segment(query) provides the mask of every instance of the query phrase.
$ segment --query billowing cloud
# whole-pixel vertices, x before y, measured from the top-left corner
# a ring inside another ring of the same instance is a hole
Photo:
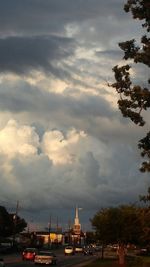
[[[112,66],[122,63],[122,53],[118,46],[118,42],[135,38],[140,39],[142,32],[139,22],[133,20],[130,14],[126,14],[123,10],[124,0],[114,0],[75,0],[52,0],[48,1],[38,0],[0,0],[0,31],[1,35],[0,42],[0,161],[1,178],[0,183],[0,201],[7,208],[14,210],[18,199],[20,203],[20,214],[24,215],[27,220],[45,224],[51,210],[55,218],[59,214],[62,218],[62,222],[67,223],[70,211],[78,204],[84,207],[80,214],[83,222],[88,225],[90,217],[100,208],[108,206],[137,202],[139,194],[145,193],[149,184],[148,174],[140,174],[138,169],[141,161],[137,145],[138,140],[144,136],[149,126],[149,121],[144,127],[138,128],[120,114],[117,106],[118,94],[107,84],[113,80]],[[148,77],[148,69],[136,67],[134,71],[134,81],[140,83]],[[149,118],[149,112],[145,112],[145,118]]]
[[[108,105],[109,102],[100,95],[95,95],[89,94],[79,93],[79,96],[76,97],[71,94],[59,94],[52,92],[43,91],[41,87],[32,86],[26,82],[17,82],[11,83],[6,81],[2,83],[4,84],[0,84],[0,110],[5,111],[17,113],[27,112],[32,113],[38,114],[40,116],[49,118],[49,113],[53,114],[52,120],[57,118],[57,120],[64,115],[64,121],[66,117],[76,117],[77,119],[81,117],[85,117],[85,121],[87,116],[95,118],[98,117],[110,117],[112,118],[116,116],[116,110],[112,107]]]
[[[74,148],[73,151],[78,144],[79,147],[81,142],[82,144],[82,138],[83,140],[86,136],[84,132],[81,132],[77,133],[74,129],[69,132],[69,133],[68,132],[66,138],[60,131],[56,130],[50,132],[46,132],[44,135],[42,145],[42,149],[45,154],[52,160],[54,164],[61,164],[72,163],[74,160],[75,156],[77,153],[78,152],[74,151],[74,154],[72,154],[72,148]]]
[[[10,120],[6,126],[6,127],[1,130],[0,133],[0,153],[7,155],[9,157],[13,157],[17,155],[29,156],[37,153],[38,147],[39,142],[37,134],[34,132],[34,128],[28,127],[30,126],[25,126],[19,127],[15,120]]]
[[[46,131],[43,135],[40,142],[35,128],[24,125],[20,125],[15,121],[9,121],[7,125],[1,130],[0,135],[1,175],[1,183],[3,186],[3,192],[1,192],[1,198],[7,200],[7,192],[10,200],[14,199],[14,192],[18,200],[20,198],[25,211],[30,209],[37,210],[40,208],[45,209],[49,206],[53,209],[58,205],[62,207],[72,207],[77,200],[85,207],[94,208],[99,207],[99,197],[101,200],[101,205],[107,206],[111,200],[111,205],[123,202],[123,196],[132,202],[136,197],[138,192],[140,192],[142,183],[137,172],[135,172],[135,164],[133,164],[133,156],[135,159],[135,152],[126,145],[120,144],[107,144],[83,132],[72,129],[66,132],[56,130]],[[41,200],[37,208],[37,201]],[[37,152],[39,145],[41,149]],[[134,190],[135,185],[136,180],[136,190]],[[130,165],[130,169],[126,166]],[[15,187],[17,190],[15,193]]]

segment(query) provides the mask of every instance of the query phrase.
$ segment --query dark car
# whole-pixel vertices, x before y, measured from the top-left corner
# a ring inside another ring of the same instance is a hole
[[[53,252],[49,251],[39,251],[37,255],[35,256],[34,261],[35,264],[44,264],[46,265],[55,264],[56,266],[57,262],[57,258],[55,254]]]
[[[35,256],[38,252],[39,251],[35,248],[26,248],[22,253],[22,260],[29,260],[33,261],[35,257]]]
[[[136,253],[137,256],[149,256],[150,255],[150,251],[149,248],[145,247],[138,249]]]

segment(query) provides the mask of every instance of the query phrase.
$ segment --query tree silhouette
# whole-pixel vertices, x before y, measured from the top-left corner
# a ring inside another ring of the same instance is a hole
[[[26,227],[27,225],[26,221],[18,216],[17,215],[14,221],[14,214],[12,214],[8,213],[5,207],[1,206],[0,207],[0,238],[3,237],[8,237],[14,234],[14,230],[15,232],[15,234],[22,232]]]
[[[13,230],[13,224],[9,214],[6,209],[5,207],[1,206],[0,207],[0,238],[2,237],[6,237],[11,235]]]
[[[132,205],[125,205],[123,206],[113,207],[107,208],[103,208],[97,212],[91,220],[92,225],[96,232],[97,237],[98,236],[99,240],[105,244],[112,243],[116,243],[119,241],[127,243],[129,242],[131,243],[138,244],[140,240],[140,238],[142,231],[141,217],[140,214],[141,209],[136,207]]]
[[[124,51],[124,55],[123,59],[132,61],[132,65],[127,64],[122,66],[114,66],[113,70],[116,82],[110,85],[114,87],[119,95],[118,105],[121,112],[123,116],[129,118],[136,124],[140,126],[144,126],[145,122],[142,111],[147,111],[148,108],[150,108],[150,89],[149,91],[150,78],[149,77],[143,81],[140,82],[140,84],[135,84],[134,78],[131,74],[131,69],[137,64],[143,64],[143,68],[150,68],[150,39],[148,35],[150,31],[150,0],[128,0],[124,7],[125,12],[131,12],[133,19],[137,19],[143,22],[142,24],[142,28],[145,29],[145,35],[141,37],[140,44],[137,45],[137,43],[135,39],[119,43],[119,47]],[[149,131],[143,139],[139,140],[138,147],[141,151],[141,156],[145,158],[139,171],[146,172],[150,172],[150,133]]]

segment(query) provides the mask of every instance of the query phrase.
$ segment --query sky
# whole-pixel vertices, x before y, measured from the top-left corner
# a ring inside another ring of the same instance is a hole
[[[137,147],[138,140],[144,137],[149,127],[148,112],[144,114],[147,124],[143,127],[136,126],[128,119],[122,117],[117,105],[118,96],[113,88],[107,86],[114,81],[112,67],[118,64],[124,64],[122,51],[118,48],[118,43],[135,38],[139,40],[142,32],[141,24],[133,20],[130,14],[124,12],[123,7],[126,1],[120,0],[14,0],[0,0],[0,174],[0,205],[5,206],[8,211],[15,211],[17,200],[19,204],[18,215],[25,218],[29,226],[37,230],[47,227],[50,215],[53,225],[57,221],[65,230],[69,222],[73,223],[76,206],[82,207],[79,216],[82,228],[86,230],[90,228],[90,220],[99,209],[124,204],[138,203],[140,194],[145,194],[149,185],[149,174],[140,174],[139,169],[141,161],[140,152]],[[149,71],[141,66],[133,70],[132,75],[135,81],[140,82],[142,77],[147,78]]]

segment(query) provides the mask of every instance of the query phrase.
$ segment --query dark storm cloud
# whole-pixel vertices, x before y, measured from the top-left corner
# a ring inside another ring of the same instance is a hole
[[[62,115],[62,110],[65,115],[69,114],[69,116],[86,118],[87,117],[96,117],[100,116],[105,117],[112,117],[116,116],[116,111],[110,106],[108,102],[101,97],[95,96],[90,96],[84,95],[79,99],[69,96],[52,93],[47,92],[43,91],[43,92],[37,87],[30,86],[28,83],[23,82],[16,84],[16,86],[7,83],[0,86],[0,110],[2,111],[17,112],[21,112],[25,111],[33,113],[37,113],[42,115],[51,113],[51,117],[53,113],[54,119],[58,114]]]
[[[21,74],[22,73],[27,73],[34,69],[42,69],[51,73],[57,76],[61,76],[60,75],[61,70],[56,69],[53,65],[54,61],[61,61],[61,59],[65,58],[73,54],[73,40],[68,38],[50,36],[48,37],[11,37],[3,39],[0,39],[0,72],[12,72]]]
[[[34,32],[34,34],[38,32],[42,32],[44,33],[49,32],[53,32],[58,31],[62,29],[66,23],[79,21],[83,21],[89,19],[95,18],[95,16],[106,16],[119,14],[122,9],[124,2],[123,0],[109,0],[105,1],[99,0],[60,0],[25,0],[0,0],[0,32],[6,35],[14,34],[16,32],[21,33]],[[124,17],[123,10],[120,16]]]

